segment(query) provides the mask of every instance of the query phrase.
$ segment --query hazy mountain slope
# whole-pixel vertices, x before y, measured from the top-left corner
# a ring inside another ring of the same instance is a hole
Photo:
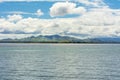
[[[120,43],[120,38],[95,38],[81,39],[76,38],[72,37],[64,36],[57,35],[53,35],[45,36],[40,35],[36,37],[33,36],[25,38],[19,39],[6,39],[0,40],[0,42],[29,42],[27,43],[31,42],[35,43],[33,42],[44,43]]]

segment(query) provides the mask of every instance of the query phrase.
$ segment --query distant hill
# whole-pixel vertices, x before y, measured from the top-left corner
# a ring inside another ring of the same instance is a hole
[[[65,36],[54,35],[46,36],[38,35],[40,36],[35,37],[33,36],[25,38],[19,39],[6,39],[0,40],[0,42],[19,42],[17,43],[21,42],[19,43],[24,42],[27,43],[25,42],[31,43],[29,42],[34,43],[73,43],[82,42],[84,41],[76,38]]]
[[[64,42],[66,43],[69,42],[67,43],[72,42],[81,42],[81,40],[76,38],[65,36],[54,35],[46,36],[38,35],[40,36],[35,37],[33,36],[25,38],[19,39],[19,41],[32,42],[54,42],[58,43],[57,42],[61,43]]]
[[[33,36],[25,38],[19,39],[6,39],[0,40],[1,44],[3,42],[8,43],[12,43],[10,42],[15,43],[17,43],[15,42],[20,43],[120,43],[120,38],[95,38],[81,39],[76,38],[72,37],[65,36],[55,35],[50,35],[44,36],[40,35],[36,37]]]

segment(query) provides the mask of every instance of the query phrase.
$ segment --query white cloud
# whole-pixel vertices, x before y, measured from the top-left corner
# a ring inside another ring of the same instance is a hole
[[[7,14],[14,15],[12,14],[19,15],[32,15],[41,16],[45,14],[40,10],[42,9],[38,9],[35,13],[26,12],[18,11],[14,11],[6,12],[2,12],[0,13]]]
[[[15,15],[8,15],[7,17],[9,22],[10,21],[14,22],[18,21],[22,19],[22,16],[20,15],[13,14]]]
[[[41,10],[42,9],[38,9],[36,13],[35,14],[35,15],[40,16],[44,14]]]
[[[18,15],[27,14],[34,14],[32,13],[19,11],[11,11],[9,12],[2,12],[0,13],[7,14],[14,14]]]
[[[36,36],[32,34],[0,34],[0,39],[5,39],[9,38],[12,39],[19,39],[27,37]],[[38,35],[37,34],[37,36],[38,36]]]
[[[87,10],[83,7],[75,7],[78,6],[74,3],[68,2],[58,2],[54,4],[53,5],[50,9],[50,14],[52,17],[59,16],[63,16],[69,14],[80,14],[78,15],[85,13],[86,11]]]
[[[104,0],[78,0],[79,2],[86,5],[87,6],[95,7],[99,7],[108,6],[102,1]]]

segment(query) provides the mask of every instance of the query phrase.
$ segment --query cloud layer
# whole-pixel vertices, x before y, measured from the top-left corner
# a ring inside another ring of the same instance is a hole
[[[82,37],[102,37],[100,36],[109,37],[120,37],[120,13],[119,15],[120,11],[112,10],[108,8],[104,8],[106,9],[94,9],[89,12],[85,13],[84,15],[77,18],[65,18],[49,19],[50,20],[46,19],[30,18],[23,18],[19,15],[16,15],[8,16],[8,18],[6,19],[1,18],[0,21],[0,33],[23,34],[34,34],[51,35],[57,34],[64,35],[68,35],[77,37],[81,38]]]
[[[57,34],[62,35],[72,36],[80,38],[97,37],[120,37],[120,9],[112,9],[103,2],[103,0],[95,0],[91,1],[87,0],[79,0],[80,3],[85,4],[85,6],[79,6],[75,3],[69,2],[57,2],[51,6],[50,11],[50,16],[55,17],[57,18],[55,18],[47,19],[33,18],[31,17],[27,18],[23,18],[25,17],[21,15],[23,14],[17,14],[9,15],[5,18],[0,18],[0,37],[6,38],[4,36],[5,35],[7,35],[9,38],[11,33],[12,34],[11,38],[12,37],[16,38],[21,37],[17,35],[22,35],[23,37],[33,35],[53,35]],[[58,18],[56,17],[59,16],[64,16],[69,15],[71,14],[75,14],[79,15],[78,17],[70,18]],[[33,14],[39,16],[40,16],[44,14],[39,8],[36,13]],[[91,6],[88,10],[86,7],[86,6]]]

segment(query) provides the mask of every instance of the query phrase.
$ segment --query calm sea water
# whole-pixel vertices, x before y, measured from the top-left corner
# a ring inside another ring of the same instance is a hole
[[[118,44],[20,44],[22,43],[16,44],[6,44],[2,43],[1,45],[0,43],[0,80],[120,80],[120,45]]]

